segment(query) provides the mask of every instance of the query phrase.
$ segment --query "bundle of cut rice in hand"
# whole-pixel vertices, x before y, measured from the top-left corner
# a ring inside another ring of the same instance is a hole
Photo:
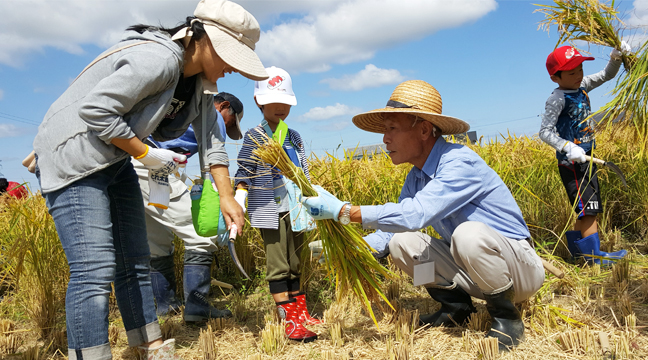
[[[596,0],[554,0],[555,5],[536,5],[541,8],[535,10],[545,14],[545,19],[540,24],[540,28],[547,30],[553,25],[557,25],[560,36],[557,46],[568,40],[573,45],[574,41],[580,40],[617,49],[621,49],[622,38],[620,34],[626,27],[617,16],[618,12],[614,6],[614,0],[609,6]],[[619,79],[613,91],[614,98],[594,114],[602,114],[602,124],[610,124],[618,119],[631,120],[637,131],[638,136],[644,144],[644,149],[648,149],[648,40],[633,54],[622,54],[622,60],[626,71]]]
[[[372,254],[374,250],[368,245],[355,227],[350,225],[345,226],[333,220],[322,220],[316,222],[323,245],[323,253],[329,273],[334,275],[336,280],[336,291],[338,299],[352,291],[355,296],[362,302],[376,325],[378,324],[371,306],[372,302],[383,300],[393,309],[390,303],[383,292],[381,287],[383,280],[378,276],[382,276],[385,280],[395,278],[394,274],[382,266]],[[304,197],[317,196],[317,192],[306,177],[302,169],[294,165],[278,142],[265,136],[265,144],[257,144],[258,148],[253,151],[254,160],[262,164],[269,164],[280,170],[282,174],[295,183],[300,189]]]

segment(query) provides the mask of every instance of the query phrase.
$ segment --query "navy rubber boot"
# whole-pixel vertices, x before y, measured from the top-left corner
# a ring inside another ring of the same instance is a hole
[[[573,259],[575,258],[578,251],[576,247],[575,242],[581,239],[582,239],[582,235],[580,231],[573,230],[575,231],[567,231],[565,234],[567,241],[568,249],[571,255],[572,260]]]
[[[620,260],[627,255],[627,250],[621,250],[610,253],[600,251],[600,240],[598,232],[581,239],[574,242],[577,249],[577,256],[583,256],[589,262],[593,262],[600,265],[605,266],[613,265],[616,260]],[[597,257],[602,257],[607,259],[601,259]],[[587,256],[592,255],[594,256]]]
[[[185,257],[183,281],[185,299],[184,318],[184,322],[204,322],[211,318],[225,318],[233,316],[230,310],[220,310],[215,308],[209,304],[208,297],[211,284],[211,263],[214,257],[209,253],[193,252],[185,251]]]
[[[441,308],[433,314],[421,315],[419,321],[420,326],[429,325],[436,327],[442,326],[449,327],[461,326],[466,322],[472,313],[477,312],[472,303],[471,296],[454,283],[454,289],[432,288],[426,288],[431,297],[435,300],[441,303]]]
[[[512,285],[509,289],[500,293],[492,295],[488,295],[484,294],[487,309],[492,318],[491,329],[486,335],[486,337],[494,337],[498,339],[498,346],[500,351],[510,351],[512,347],[516,346],[524,339],[524,324],[519,311],[515,306],[513,302],[515,293]]]
[[[156,314],[159,316],[179,312],[181,303],[176,297],[176,281],[174,265],[174,255],[172,254],[167,256],[151,258],[150,264],[151,268],[150,273],[153,293],[156,304]]]

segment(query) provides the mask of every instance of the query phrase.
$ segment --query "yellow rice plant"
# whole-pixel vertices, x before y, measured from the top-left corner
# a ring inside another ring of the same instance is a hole
[[[361,234],[355,226],[345,226],[333,220],[317,221],[317,228],[322,239],[326,263],[329,273],[334,274],[338,300],[351,291],[362,302],[377,327],[378,323],[370,303],[383,299],[393,310],[393,307],[383,292],[381,278],[393,278],[395,275],[380,264],[373,255],[374,250],[366,243]],[[278,142],[266,137],[264,144],[258,144],[258,148],[253,151],[256,161],[263,166],[270,164],[280,170],[282,174],[295,183],[299,188],[304,196],[317,196],[317,192],[308,180],[301,168],[294,165]]]
[[[566,41],[573,42],[579,40],[593,44],[620,49],[622,40],[621,34],[625,27],[622,21],[617,16],[618,12],[613,1],[608,5],[595,0],[554,0],[555,5],[540,5],[536,11],[544,13],[545,19],[540,23],[540,27],[547,30],[553,25],[557,25],[559,36],[558,45]],[[645,156],[648,143],[648,42],[645,42],[635,54],[622,55],[622,59],[626,72],[618,81],[612,93],[615,97],[594,114],[603,114],[603,124],[609,125],[621,118],[630,121],[637,131],[636,135],[642,143],[641,151],[636,154],[641,157]]]
[[[35,323],[38,332],[42,338],[48,338],[49,334],[62,325],[56,321],[64,310],[65,288],[69,274],[64,252],[58,238],[54,223],[46,208],[44,199],[39,196],[31,196],[25,199],[5,201],[4,210],[0,212],[0,259],[2,259],[2,277],[10,276],[12,280],[13,293],[17,295],[26,312]],[[29,291],[21,291],[21,287]]]

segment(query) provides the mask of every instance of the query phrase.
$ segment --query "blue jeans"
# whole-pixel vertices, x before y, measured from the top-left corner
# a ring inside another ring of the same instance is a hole
[[[54,220],[60,240],[65,251],[70,269],[70,277],[66,299],[66,317],[69,359],[112,359],[108,337],[109,295],[113,281],[118,306],[123,320],[130,346],[136,346],[161,338],[161,334],[155,311],[154,300],[149,272],[150,254],[147,239],[142,196],[137,177],[129,158],[75,182],[65,188],[44,195],[50,213]]]

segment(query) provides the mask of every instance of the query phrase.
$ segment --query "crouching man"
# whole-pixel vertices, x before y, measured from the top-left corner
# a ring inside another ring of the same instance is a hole
[[[366,229],[377,229],[364,239],[381,257],[390,254],[394,263],[414,279],[414,284],[425,284],[429,295],[443,306],[436,313],[420,316],[421,323],[433,326],[453,326],[464,323],[475,310],[470,296],[486,300],[488,311],[492,318],[492,326],[487,336],[498,338],[500,350],[507,350],[521,341],[524,333],[524,325],[519,311],[514,304],[533,296],[544,282],[544,270],[541,261],[529,241],[530,235],[520,210],[509,190],[497,174],[475,152],[464,146],[447,142],[440,136],[467,132],[469,125],[463,121],[442,114],[442,100],[436,89],[424,81],[415,80],[402,83],[396,87],[386,107],[354,116],[353,124],[366,131],[384,134],[383,140],[394,164],[409,163],[414,165],[406,179],[398,202],[374,206],[359,206],[343,202],[324,190],[320,190],[317,197],[305,198],[303,202],[307,210],[317,219],[333,219],[342,223],[359,222]],[[433,238],[419,231],[431,225],[442,238]]]

